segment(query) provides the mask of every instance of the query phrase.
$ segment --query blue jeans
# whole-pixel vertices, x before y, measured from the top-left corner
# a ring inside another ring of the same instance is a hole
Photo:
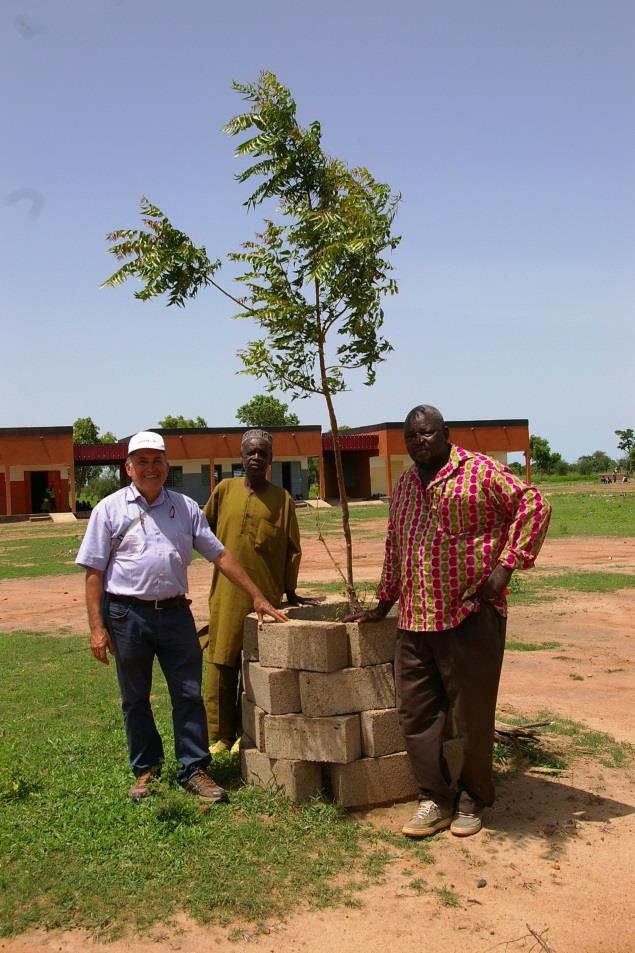
[[[158,609],[137,605],[127,605],[110,601],[106,595],[104,616],[113,643],[130,761],[135,776],[163,762],[163,745],[155,723],[150,702],[153,662],[156,655],[166,680],[172,704],[175,754],[180,766],[179,779],[182,783],[198,768],[204,768],[210,763],[206,717],[201,695],[202,655],[193,618],[188,606],[169,609]]]

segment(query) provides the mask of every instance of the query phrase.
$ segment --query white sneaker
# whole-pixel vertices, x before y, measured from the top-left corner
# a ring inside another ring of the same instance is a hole
[[[443,806],[430,799],[420,800],[418,810],[402,828],[402,833],[409,837],[417,838],[431,835],[450,826],[453,814],[453,810],[449,807]]]

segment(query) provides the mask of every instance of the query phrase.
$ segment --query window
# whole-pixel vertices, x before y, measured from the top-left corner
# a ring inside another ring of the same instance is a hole
[[[215,485],[219,483],[223,478],[223,472],[221,463],[214,465],[214,481]]]
[[[201,482],[203,486],[208,487],[210,486],[210,464],[203,464],[201,468]]]
[[[237,477],[242,477],[245,475],[245,471],[241,463],[232,463],[232,477],[236,478]]]
[[[183,466],[171,466],[165,485],[168,489],[182,490],[183,486]]]

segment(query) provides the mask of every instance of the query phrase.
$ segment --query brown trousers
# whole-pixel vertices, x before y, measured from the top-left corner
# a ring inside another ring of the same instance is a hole
[[[492,773],[492,762],[496,701],[505,644],[506,621],[491,605],[484,604],[480,611],[473,613],[456,628],[439,632],[398,631],[395,660],[397,695],[401,726],[422,797],[455,804],[460,812],[471,813],[493,803],[495,795]],[[458,781],[453,782],[443,755],[443,743],[450,718],[454,733],[462,742],[463,759]]]

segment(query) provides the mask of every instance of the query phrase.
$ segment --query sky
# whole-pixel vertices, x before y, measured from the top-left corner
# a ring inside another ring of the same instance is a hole
[[[233,178],[243,167],[221,126],[244,107],[230,81],[255,81],[261,69],[273,71],[293,91],[302,125],[321,120],[324,149],[353,166],[363,165],[402,196],[394,229],[403,239],[391,259],[400,294],[386,299],[384,333],[394,348],[370,389],[357,374],[335,404],[339,422],[352,426],[402,420],[412,405],[432,402],[450,419],[528,418],[531,432],[542,435],[569,461],[598,449],[617,455],[615,430],[635,426],[634,373],[635,124],[635,7],[630,0],[447,0],[398,0],[244,1],[238,4],[191,0],[4,0],[0,7],[0,77],[4,91],[0,168],[0,320],[2,327],[0,427],[68,425],[83,415],[120,437],[154,425],[166,414],[202,415],[210,426],[236,426],[235,410],[265,387],[241,371],[237,351],[258,334],[252,321],[234,321],[231,302],[209,289],[184,310],[134,299],[132,282],[117,289],[99,289],[116,266],[104,236],[115,228],[139,226],[139,198],[144,194],[213,258],[222,258],[255,235],[263,214],[243,207],[249,189]],[[321,397],[292,403],[303,424],[329,425]]]

